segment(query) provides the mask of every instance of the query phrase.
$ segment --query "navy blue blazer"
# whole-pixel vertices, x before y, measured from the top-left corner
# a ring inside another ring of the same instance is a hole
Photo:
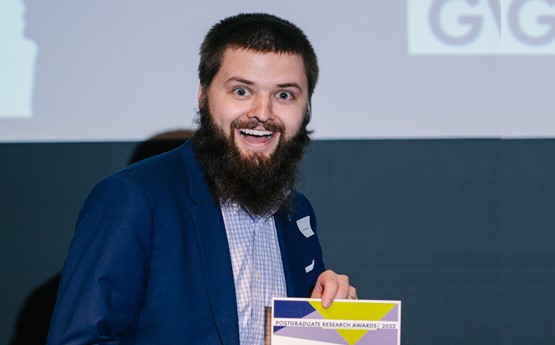
[[[238,320],[233,275],[226,233],[219,205],[213,201],[201,168],[189,142],[179,148],[133,165],[101,181],[90,193],[79,216],[74,237],[65,263],[47,344],[162,344],[239,345]],[[274,216],[284,268],[288,297],[308,297],[320,273],[324,271],[321,248],[316,234],[301,233],[296,221],[309,215],[312,229],[316,232],[316,223],[312,207],[303,195],[294,191],[295,211],[281,210]]]

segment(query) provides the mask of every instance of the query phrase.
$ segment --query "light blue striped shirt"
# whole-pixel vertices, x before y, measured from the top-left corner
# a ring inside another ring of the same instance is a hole
[[[259,345],[264,344],[264,308],[271,305],[272,297],[286,297],[286,287],[281,256],[273,214],[262,216],[252,216],[236,203],[222,204],[221,208],[229,245],[233,271],[238,311],[240,345]]]

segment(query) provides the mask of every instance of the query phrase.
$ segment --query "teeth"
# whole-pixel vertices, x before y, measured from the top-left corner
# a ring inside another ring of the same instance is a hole
[[[271,136],[273,132],[269,131],[258,130],[250,129],[242,129],[240,130],[242,134],[256,136]]]

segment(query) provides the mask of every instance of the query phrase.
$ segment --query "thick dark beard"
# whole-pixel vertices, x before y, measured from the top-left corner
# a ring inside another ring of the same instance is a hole
[[[289,192],[294,185],[298,177],[298,165],[303,156],[305,148],[310,142],[309,133],[304,124],[296,135],[289,139],[285,139],[285,134],[281,133],[278,145],[274,153],[270,157],[254,154],[248,157],[243,156],[234,142],[233,132],[231,128],[229,138],[214,122],[207,106],[208,102],[206,98],[200,107],[197,120],[200,126],[192,138],[192,144],[196,154],[204,169],[208,185],[213,195],[215,202],[238,202],[254,216],[267,215],[285,205],[293,208],[293,198]]]

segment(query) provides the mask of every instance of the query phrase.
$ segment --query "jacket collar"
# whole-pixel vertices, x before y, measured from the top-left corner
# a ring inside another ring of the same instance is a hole
[[[180,149],[188,176],[190,197],[195,203],[190,211],[194,222],[200,249],[206,287],[209,295],[211,309],[222,343],[226,345],[239,345],[239,337],[237,309],[233,275],[226,232],[219,205],[214,202],[205,180],[204,173],[196,157],[189,140]]]
[[[282,259],[287,289],[287,296],[292,297],[308,297],[305,290],[306,282],[306,274],[303,263],[303,255],[306,249],[298,238],[298,234],[299,230],[296,224],[296,219],[299,219],[298,215],[291,211],[282,208],[274,216]]]
[[[220,207],[214,200],[206,182],[203,171],[189,140],[180,148],[189,180],[190,198],[196,202],[191,209],[199,243],[205,280],[215,321],[223,344],[230,345],[239,345],[239,338],[237,308],[232,267],[227,237]],[[299,241],[296,220],[300,216],[284,207],[277,211],[274,216],[283,264],[287,290],[287,295],[291,297],[306,297],[307,291],[306,274],[303,263],[303,253],[307,250],[303,246],[303,242]],[[298,200],[296,191],[292,191],[294,197]]]

